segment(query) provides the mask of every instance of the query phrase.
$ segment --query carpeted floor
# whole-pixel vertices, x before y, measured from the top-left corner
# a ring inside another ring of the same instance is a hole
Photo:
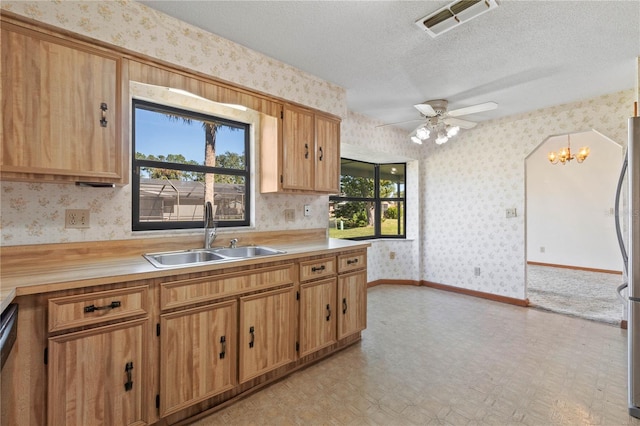
[[[616,287],[620,285],[623,279],[622,275],[602,273],[534,265],[527,265],[528,296],[531,306],[537,308],[587,319],[618,325],[623,317],[623,304],[616,294]]]

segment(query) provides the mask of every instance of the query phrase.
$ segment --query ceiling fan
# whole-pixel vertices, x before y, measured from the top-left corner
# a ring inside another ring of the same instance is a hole
[[[492,110],[498,107],[497,103],[493,102],[487,102],[448,111],[448,101],[440,99],[427,101],[414,105],[422,117],[420,120],[424,122],[414,129],[410,135],[413,142],[421,144],[425,140],[429,138],[432,131],[436,136],[436,143],[441,144],[447,142],[449,138],[456,135],[460,129],[470,129],[476,126],[476,122],[462,119],[456,117]],[[416,121],[418,120],[410,120],[404,122]]]

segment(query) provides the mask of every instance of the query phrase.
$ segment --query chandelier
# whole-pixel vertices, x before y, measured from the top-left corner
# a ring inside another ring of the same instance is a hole
[[[582,163],[588,156],[590,152],[589,147],[581,147],[577,154],[572,154],[570,146],[570,135],[567,135],[568,140],[568,144],[566,148],[562,148],[560,151],[556,152],[553,151],[548,154],[548,159],[553,165],[559,162],[564,165],[574,159],[576,159],[578,163]]]
[[[415,129],[411,136],[411,140],[415,143],[420,144],[429,138],[433,131],[436,135],[435,143],[439,144],[446,143],[450,138],[458,134],[460,127],[448,125],[440,121],[431,118],[428,122]]]

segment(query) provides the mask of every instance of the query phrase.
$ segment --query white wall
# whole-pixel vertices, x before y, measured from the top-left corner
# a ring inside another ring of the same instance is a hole
[[[551,165],[547,159],[547,153],[567,146],[567,136],[550,137],[535,150],[526,160],[526,211],[527,261],[621,271],[622,265],[616,236],[613,211],[616,187],[622,161],[622,147],[594,131],[571,133],[571,146],[574,153],[582,146],[589,146],[591,154],[581,165],[574,161],[564,165]]]

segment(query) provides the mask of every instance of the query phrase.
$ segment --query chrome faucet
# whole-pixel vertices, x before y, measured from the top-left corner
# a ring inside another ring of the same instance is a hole
[[[204,213],[204,248],[207,249],[211,248],[212,245],[216,238],[217,234],[217,225],[214,220],[213,207],[211,202],[207,201],[205,204]]]
[[[230,248],[235,249],[237,245],[238,239],[236,238],[230,240]]]

